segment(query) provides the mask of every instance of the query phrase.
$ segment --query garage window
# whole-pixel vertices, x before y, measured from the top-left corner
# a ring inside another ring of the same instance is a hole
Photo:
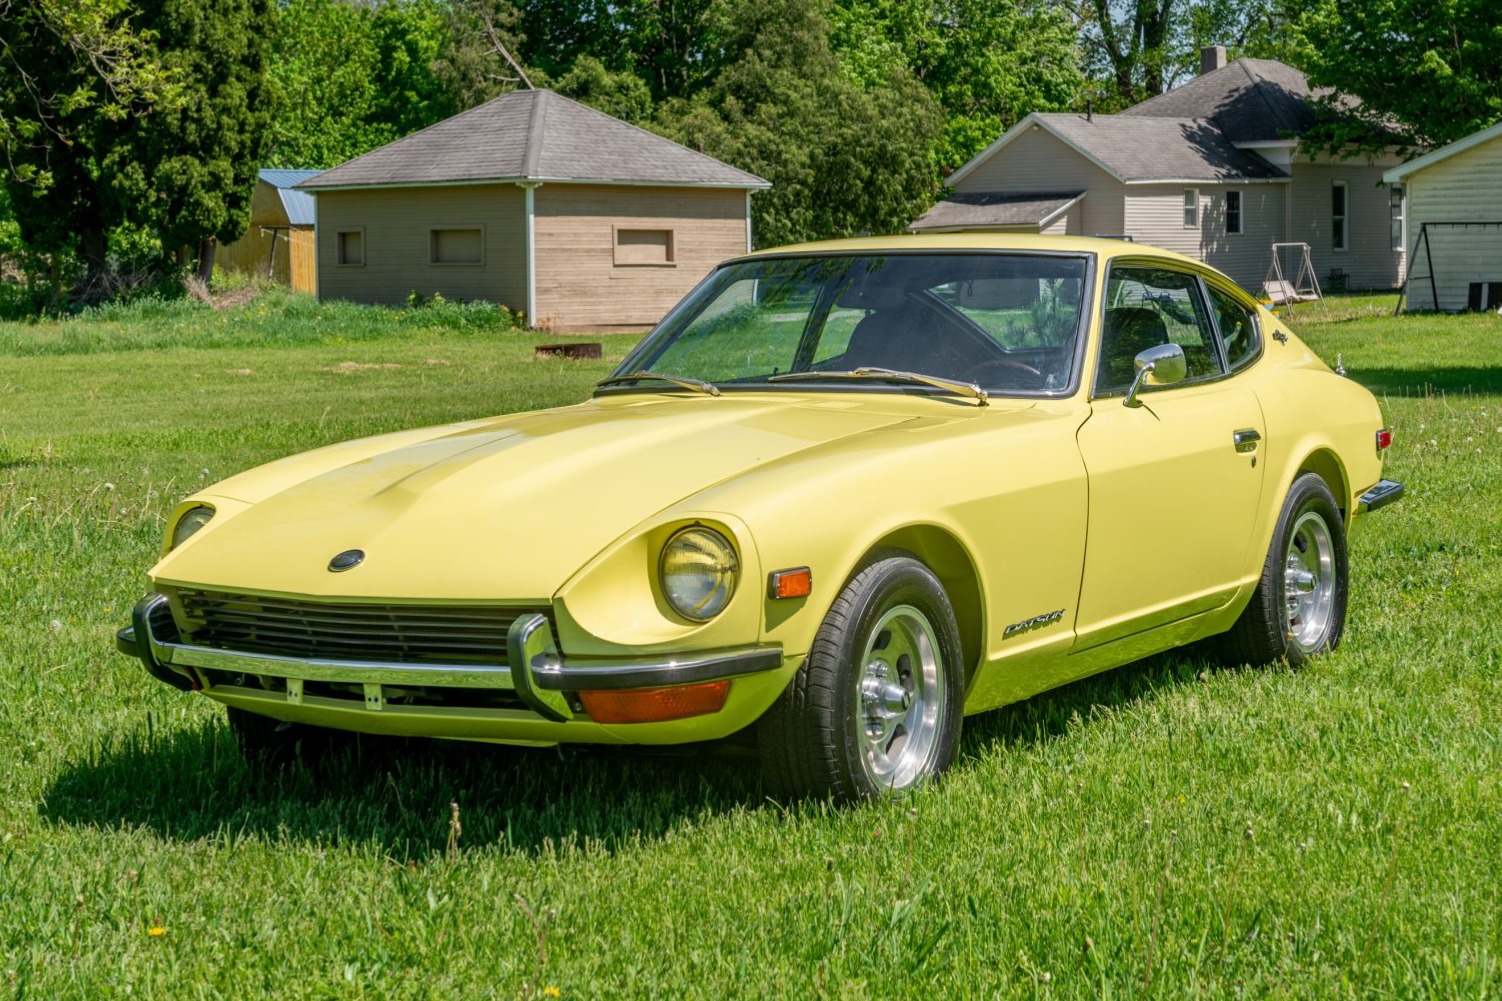
[[[614,232],[614,263],[618,266],[671,266],[675,264],[674,230],[670,229],[642,229],[617,227]]]
[[[1402,185],[1392,185],[1389,189],[1390,213],[1390,249],[1396,252],[1404,252],[1406,240],[1405,227],[1405,208],[1404,189]]]
[[[1184,189],[1183,198],[1183,225],[1185,229],[1199,228],[1199,189]]]
[[[482,228],[464,228],[438,229],[430,229],[430,263],[446,265],[482,265],[484,241]]]
[[[1348,248],[1348,241],[1347,186],[1345,181],[1335,181],[1332,185],[1332,250],[1343,251]]]
[[[336,261],[339,266],[361,266],[365,263],[364,256],[364,233],[362,229],[340,231],[336,232]]]

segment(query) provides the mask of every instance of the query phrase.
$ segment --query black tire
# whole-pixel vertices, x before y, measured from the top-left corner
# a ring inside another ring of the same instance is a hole
[[[1337,646],[1343,633],[1348,595],[1348,558],[1345,526],[1335,499],[1324,480],[1315,473],[1303,473],[1294,480],[1285,499],[1256,590],[1235,625],[1219,641],[1221,657],[1233,663],[1266,664],[1284,660],[1294,667]]]
[[[355,735],[304,724],[289,723],[234,707],[226,707],[230,729],[241,752],[249,763],[285,767],[300,764],[311,767],[319,763],[337,751],[350,746]]]
[[[758,740],[766,791],[777,799],[813,798],[847,802],[903,792],[935,780],[952,763],[961,729],[964,678],[957,622],[941,583],[925,565],[905,555],[881,559],[861,570],[840,593],[819,629],[809,656],[780,698],[758,724]]]

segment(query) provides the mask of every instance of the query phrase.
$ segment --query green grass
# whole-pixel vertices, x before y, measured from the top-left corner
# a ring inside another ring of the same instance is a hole
[[[216,706],[158,685],[109,645],[145,580],[169,505],[197,485],[281,454],[364,433],[579,400],[631,343],[607,338],[604,362],[535,361],[536,337],[497,327],[448,327],[367,308],[255,304],[226,315],[184,308],[0,328],[0,749],[0,997],[293,998],[612,997],[1496,997],[1502,980],[1502,712],[1502,318],[1388,318],[1380,304],[1353,299],[1294,319],[1316,349],[1377,389],[1399,434],[1388,467],[1410,492],[1354,542],[1352,615],[1343,649],[1306,670],[1228,670],[1184,654],[1158,657],[968,721],[962,759],[944,784],[905,801],[839,811],[763,803],[752,766],[736,758],[665,759],[452,745],[373,749],[326,770],[263,774],[240,762]],[[451,802],[458,802],[463,833],[450,844]]]

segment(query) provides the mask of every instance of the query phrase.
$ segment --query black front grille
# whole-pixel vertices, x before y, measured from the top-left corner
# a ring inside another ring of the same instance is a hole
[[[546,609],[486,606],[424,606],[311,601],[180,588],[177,594],[182,614],[180,626],[187,642],[198,646],[290,657],[409,663],[504,664],[507,659],[506,643],[509,627],[521,615]]]

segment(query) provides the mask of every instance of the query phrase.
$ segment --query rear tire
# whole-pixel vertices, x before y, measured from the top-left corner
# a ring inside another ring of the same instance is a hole
[[[818,632],[809,656],[777,703],[764,715],[757,728],[766,789],[774,798],[818,798],[846,802],[906,792],[936,779],[951,764],[957,749],[962,716],[963,676],[958,629],[953,610],[940,582],[927,566],[907,556],[882,559],[859,572],[838,596]]]
[[[1226,659],[1236,663],[1265,664],[1283,660],[1295,667],[1337,646],[1343,633],[1348,593],[1348,558],[1345,526],[1334,497],[1324,480],[1315,473],[1303,473],[1295,479],[1285,500],[1257,587],[1234,627],[1220,639],[1220,651]]]

